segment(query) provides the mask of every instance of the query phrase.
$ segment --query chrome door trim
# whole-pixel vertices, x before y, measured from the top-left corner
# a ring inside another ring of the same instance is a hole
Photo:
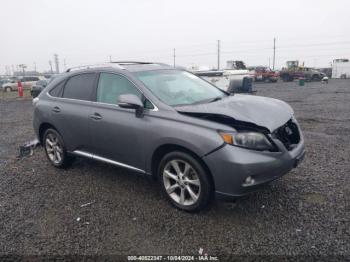
[[[122,167],[129,169],[145,174],[146,172],[143,170],[126,164],[119,162],[93,154],[79,150],[76,150],[71,153],[78,155],[90,158],[107,163]]]
[[[122,108],[117,105],[119,104],[112,104],[101,102],[86,100],[77,99],[69,98],[59,97],[55,97],[51,95],[50,94],[48,90],[46,93],[46,94],[50,99],[57,100],[68,101],[72,101],[85,102],[83,103],[88,104],[105,105],[114,106],[117,108]],[[153,111],[159,111],[159,108],[150,100],[145,96],[148,101],[150,101],[154,108],[152,109],[143,108],[146,110]]]

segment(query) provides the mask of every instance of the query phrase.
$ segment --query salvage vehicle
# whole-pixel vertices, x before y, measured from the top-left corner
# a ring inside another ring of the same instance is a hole
[[[296,79],[304,78],[307,81],[321,81],[326,75],[323,73],[315,69],[307,67],[303,67],[305,65],[299,66],[299,61],[287,61],[287,67],[282,69],[280,72],[280,76],[281,78],[284,82],[293,81]]]
[[[47,86],[48,82],[48,80],[44,79],[46,80],[40,80],[35,83],[30,89],[31,96],[34,98],[38,96],[43,89]]]
[[[229,60],[231,61],[227,61],[226,69],[220,70],[215,70],[217,69],[212,70],[206,69],[192,68],[192,73],[214,84],[221,89],[229,93],[233,92],[250,93],[252,92],[252,85],[253,79],[245,65],[243,61]]]
[[[18,81],[21,81],[24,89],[30,89],[32,85],[33,85],[38,81],[41,79],[43,79],[43,77],[37,76],[26,76],[19,78],[16,80],[14,80],[14,79],[7,83],[2,85],[2,89],[7,92],[16,91],[18,90]]]
[[[7,78],[3,78],[1,79],[0,80],[0,87],[2,90],[2,85],[7,83],[11,82],[11,80]]]
[[[253,67],[250,67],[248,68],[252,74],[254,78],[255,81],[272,82],[277,82],[279,77],[279,73],[276,71],[275,71],[268,67],[264,66],[257,66]]]
[[[256,190],[262,185],[281,177],[297,166],[302,160],[305,153],[303,136],[292,109],[286,102],[271,98],[238,94],[229,94],[190,72],[162,64],[141,62],[116,62],[106,64],[72,68],[57,77],[33,100],[34,110],[33,126],[38,139],[43,146],[47,157],[53,166],[60,168],[68,167],[75,156],[80,156],[122,167],[141,174],[152,176],[158,180],[166,198],[177,208],[188,211],[195,211],[203,208],[214,198],[231,200]]]

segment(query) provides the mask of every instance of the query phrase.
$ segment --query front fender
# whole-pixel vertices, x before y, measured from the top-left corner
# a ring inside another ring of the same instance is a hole
[[[165,145],[170,146],[179,146],[184,148],[194,153],[199,157],[203,157],[203,156],[221,146],[223,143],[222,139],[216,131],[212,129],[208,129],[196,126],[190,126],[186,127],[182,125],[167,127],[162,125],[156,128],[157,131],[152,134],[149,134],[145,145],[145,160],[146,158],[145,168],[147,173],[151,173],[153,156],[158,148]]]

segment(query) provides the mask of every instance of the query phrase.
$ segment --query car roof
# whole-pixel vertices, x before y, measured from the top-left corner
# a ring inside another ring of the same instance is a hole
[[[80,66],[74,67],[67,69],[66,73],[68,73],[78,71],[82,72],[85,71],[94,71],[97,69],[112,70],[118,70],[116,71],[125,70],[131,72],[147,71],[158,70],[173,69],[175,68],[171,66],[163,63],[145,62],[125,61],[121,61],[119,62],[113,62],[100,64],[96,64]]]

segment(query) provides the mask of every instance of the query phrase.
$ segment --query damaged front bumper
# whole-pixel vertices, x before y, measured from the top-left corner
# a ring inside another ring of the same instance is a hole
[[[279,152],[260,151],[250,150],[229,145],[224,146],[218,150],[202,158],[208,166],[214,179],[216,197],[219,199],[233,199],[237,197],[242,196],[257,190],[260,186],[276,179],[284,175],[294,168],[303,160],[305,153],[304,141],[302,137],[297,146],[288,151],[278,139],[274,140],[279,149]]]

